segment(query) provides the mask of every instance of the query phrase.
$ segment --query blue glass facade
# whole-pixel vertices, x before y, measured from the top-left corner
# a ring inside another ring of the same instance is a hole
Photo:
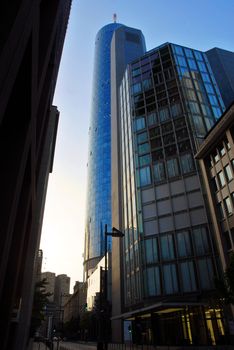
[[[211,66],[213,73],[217,82],[226,108],[228,108],[234,100],[234,53],[229,51],[218,48],[214,48],[206,52],[207,57]]]
[[[89,132],[88,178],[87,200],[86,219],[85,246],[85,252],[84,256],[85,262],[91,259],[98,258],[102,256],[104,252],[104,228],[106,223],[109,230],[111,226],[111,134],[111,122],[110,115],[111,111],[110,100],[110,50],[111,42],[114,31],[123,25],[116,23],[105,25],[97,34],[95,44],[95,55],[93,81],[93,92],[92,101],[91,122]]]

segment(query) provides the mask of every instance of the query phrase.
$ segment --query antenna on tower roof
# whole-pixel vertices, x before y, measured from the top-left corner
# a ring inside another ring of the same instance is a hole
[[[115,24],[117,20],[117,14],[115,12],[113,15],[113,20]]]

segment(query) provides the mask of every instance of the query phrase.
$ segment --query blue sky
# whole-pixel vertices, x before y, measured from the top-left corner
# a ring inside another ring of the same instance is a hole
[[[43,270],[68,274],[71,278],[73,286],[75,280],[83,280],[83,247],[85,212],[88,142],[88,131],[90,118],[94,46],[95,36],[99,29],[112,21],[113,12],[117,14],[117,21],[131,27],[141,29],[145,37],[148,51],[149,50],[165,42],[171,42],[205,51],[213,47],[218,47],[234,51],[234,29],[233,22],[234,0],[107,0],[73,0],[73,4],[64,47],[54,101],[60,111],[60,117],[53,171],[50,177],[42,232],[41,247],[44,252]]]

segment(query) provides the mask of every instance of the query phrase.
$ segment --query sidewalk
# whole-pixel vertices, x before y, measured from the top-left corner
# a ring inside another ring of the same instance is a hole
[[[49,350],[49,349],[44,343],[40,342],[34,342],[33,345],[32,350]]]
[[[96,343],[82,342],[77,343],[67,342],[60,342],[59,346],[59,350],[92,350],[97,349],[97,345]],[[54,350],[56,349],[55,347]]]

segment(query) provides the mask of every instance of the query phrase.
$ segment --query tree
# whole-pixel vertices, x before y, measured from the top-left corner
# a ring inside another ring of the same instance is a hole
[[[224,304],[234,304],[234,253],[231,253],[230,258],[229,264],[224,274],[223,278],[220,278],[216,277],[214,283],[215,281],[215,285],[218,297],[222,300]]]
[[[46,287],[47,283],[46,278],[45,278],[35,284],[33,305],[31,321],[30,332],[30,336],[32,337],[34,336],[37,329],[41,326],[42,322],[45,318],[45,311],[46,305],[49,301],[48,297],[52,295],[52,293],[46,292]]]

